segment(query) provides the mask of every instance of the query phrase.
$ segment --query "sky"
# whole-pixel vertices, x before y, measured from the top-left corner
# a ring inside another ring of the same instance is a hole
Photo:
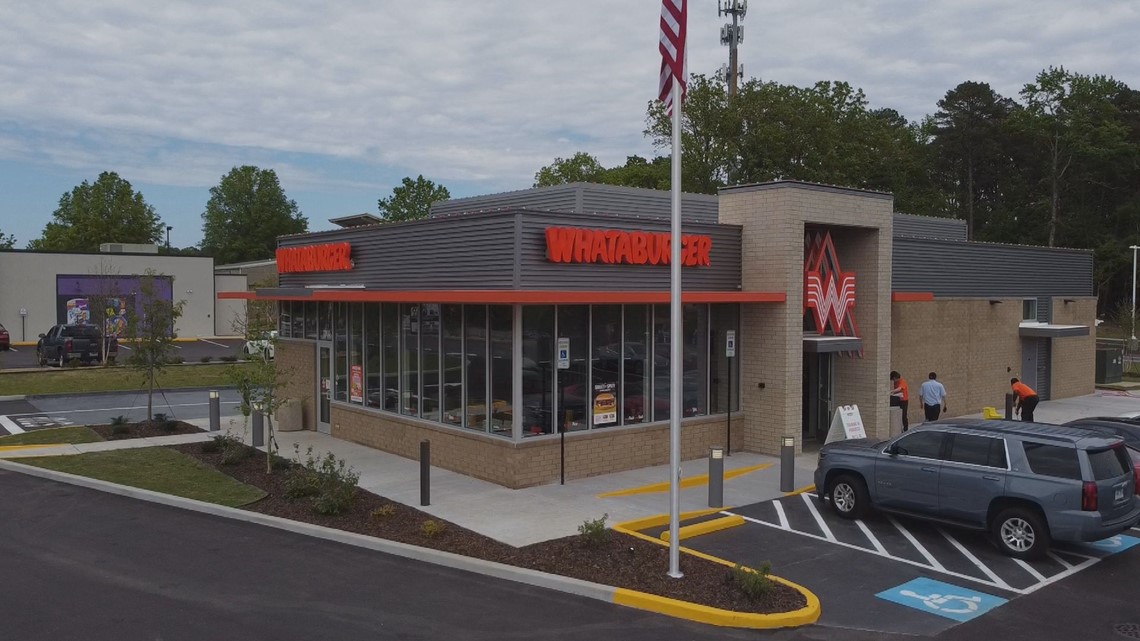
[[[377,210],[377,202],[406,176],[425,175],[458,197],[529,188],[539,168],[583,150],[608,166],[623,164],[626,156],[661,154],[643,134],[647,103],[656,97],[660,56],[657,49],[660,3],[654,0],[548,2],[429,0],[246,0],[242,2],[125,0],[0,2],[0,231],[16,235],[18,248],[40,235],[64,192],[113,170],[139,190],[171,229],[171,245],[194,246],[202,240],[201,217],[210,191],[232,167],[248,164],[273,169],[314,230],[330,228],[329,218]],[[1133,0],[845,0],[751,0],[739,55],[746,77],[804,86],[822,80],[843,80],[863,89],[873,107],[892,107],[914,121],[932,113],[945,92],[964,80],[988,82],[1000,93],[1012,97],[1044,67],[1061,65],[1078,73],[1108,75],[1140,89],[1140,60],[1135,39],[1140,30],[1140,3]],[[728,50],[718,41],[723,18],[713,0],[689,0],[688,70],[710,75],[727,62]]]

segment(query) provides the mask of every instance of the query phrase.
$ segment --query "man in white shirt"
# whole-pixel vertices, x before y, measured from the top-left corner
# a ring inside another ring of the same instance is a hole
[[[941,414],[946,412],[946,404],[945,406],[946,392],[945,387],[937,380],[937,376],[935,372],[930,372],[927,381],[923,382],[920,388],[920,398],[923,404],[926,421],[934,421],[938,419]]]

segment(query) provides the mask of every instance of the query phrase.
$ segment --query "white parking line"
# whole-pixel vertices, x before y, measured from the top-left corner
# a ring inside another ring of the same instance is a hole
[[[857,519],[855,522],[871,543],[879,553],[885,556],[889,556],[885,548],[872,533],[862,520]]]
[[[10,434],[17,434],[24,433],[24,430],[7,416],[0,416],[0,427],[2,427]]]
[[[979,560],[976,556],[955,539],[939,527],[938,531],[945,538],[967,558],[995,583],[1006,589],[1011,587],[986,565]]]
[[[209,340],[208,339],[200,338],[199,341],[220,347],[225,348],[229,348],[226,345]]]
[[[1047,556],[1064,567],[1066,570],[1074,568],[1074,566],[1050,550],[1048,553],[1047,551]]]
[[[781,528],[787,530],[789,529],[789,523],[783,507],[781,501],[773,501],[773,505],[777,513]]]
[[[13,352],[17,352],[20,350],[18,350],[13,347],[9,347],[9,350]]]
[[[808,493],[802,493],[801,495],[811,513],[827,540],[834,542],[838,541],[825,522],[813,503]]]
[[[125,349],[129,351],[132,351],[131,348],[126,346],[126,345],[121,344],[120,343],[118,347],[121,349]]]
[[[1039,582],[1047,581],[1046,577],[1022,559],[1015,559],[1013,560],[1030,574]]]
[[[892,516],[887,515],[888,519],[920,553],[928,562],[930,566],[940,571],[947,572],[946,568],[939,562],[934,557],[930,552],[923,547],[913,535]]]

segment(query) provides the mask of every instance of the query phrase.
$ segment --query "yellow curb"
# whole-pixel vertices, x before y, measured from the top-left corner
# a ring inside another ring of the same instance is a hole
[[[26,445],[4,446],[0,446],[0,452],[5,452],[18,451],[32,449],[36,449],[60,447],[68,444],[60,443],[58,444],[32,444]]]
[[[784,496],[792,496],[814,491],[816,488],[815,483],[795,489],[790,492],[784,493]]]
[[[596,498],[606,498],[651,493],[668,492],[671,484],[667,481],[643,486],[607,492],[596,495]],[[758,465],[744,467],[726,471],[724,475],[725,480],[732,479],[742,475],[772,467],[772,462]],[[685,489],[708,484],[708,473],[681,479],[680,488]]]
[[[669,514],[657,515],[629,521],[614,526],[615,530],[620,528],[637,531],[657,527],[668,524],[670,519]],[[679,515],[679,520],[682,521],[693,518],[696,518],[716,513],[728,508],[710,508],[695,511],[683,512]]]
[[[732,515],[678,528],[678,539],[682,540],[745,524],[744,518],[738,515]],[[670,532],[667,530],[660,534],[661,541],[670,541]]]
[[[720,626],[765,629],[796,627],[815,623],[820,617],[821,609],[818,597],[805,587],[778,576],[768,574],[769,578],[799,592],[805,597],[806,603],[804,607],[791,612],[769,614],[741,613],[620,589],[615,592],[615,603],[619,602],[617,592],[622,592],[622,599],[631,599],[623,604],[671,616]],[[613,530],[663,546],[669,544],[626,527],[631,522],[613,525]],[[681,552],[732,568],[738,564],[679,545]],[[633,599],[632,594],[638,595],[638,599]]]

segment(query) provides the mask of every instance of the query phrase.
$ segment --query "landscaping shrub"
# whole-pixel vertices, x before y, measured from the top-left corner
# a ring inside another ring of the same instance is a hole
[[[735,565],[730,571],[729,577],[732,583],[748,597],[755,600],[761,599],[772,591],[774,583],[769,577],[771,567],[769,563],[765,563],[758,569],[747,568],[740,564]]]
[[[239,443],[238,445],[228,446],[222,450],[221,464],[225,465],[230,465],[239,463],[251,457],[253,452],[252,450],[244,445]]]
[[[243,447],[243,443],[235,436],[229,433],[216,435],[209,441],[202,443],[201,448],[203,452],[210,453],[218,452],[233,447]]]
[[[68,368],[79,368],[82,364],[81,360],[74,357],[67,361],[66,366]]]
[[[300,460],[299,446],[295,445],[298,466],[293,469],[286,481],[286,495],[293,499],[311,497],[313,509],[318,513],[328,515],[340,514],[350,508],[355,498],[356,485],[359,480],[359,474],[347,466],[346,460],[340,459],[330,452],[323,457],[314,457],[311,446],[306,452],[305,461]]]
[[[377,520],[390,517],[396,513],[396,509],[395,505],[389,503],[373,510],[370,514],[370,519]]]
[[[113,426],[127,425],[128,419],[123,415],[119,415],[114,417],[110,421],[110,425]]]
[[[211,362],[212,358],[211,356],[207,355],[206,356],[202,356],[199,360],[199,362],[203,363],[207,363]]]
[[[128,435],[130,432],[130,428],[129,424],[125,423],[119,424],[112,424],[111,429],[111,436],[119,436]]]
[[[421,533],[428,538],[435,538],[441,535],[445,532],[445,525],[441,522],[429,519],[424,521],[421,526]]]
[[[183,364],[185,361],[185,357],[178,355],[167,358],[167,362],[171,364]]]
[[[271,458],[271,467],[275,470],[286,470],[292,467],[294,461],[276,454],[273,454]]]
[[[590,520],[586,520],[578,529],[582,542],[588,546],[593,547],[598,547],[604,545],[609,541],[610,531],[606,525],[606,521],[608,517],[608,513],[598,519]]]
[[[162,423],[168,421],[168,415],[164,413],[154,413],[153,418],[154,422],[158,423]]]

